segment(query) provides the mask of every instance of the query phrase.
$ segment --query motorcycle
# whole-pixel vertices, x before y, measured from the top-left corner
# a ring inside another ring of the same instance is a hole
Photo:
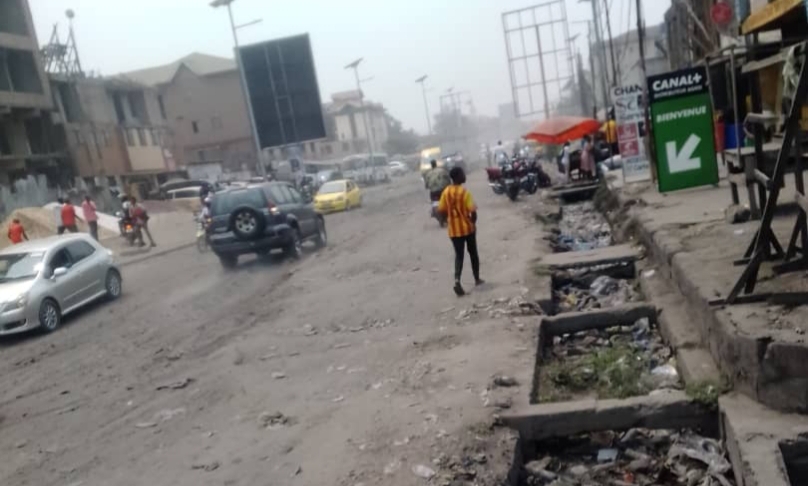
[[[443,214],[438,211],[440,197],[440,193],[436,192],[430,194],[431,207],[431,212],[430,214],[432,218],[436,219],[440,227],[443,228],[447,225],[447,217]]]
[[[502,169],[499,167],[486,167],[486,171],[490,187],[496,195],[501,195],[505,193],[505,187],[502,176]]]
[[[124,217],[123,213],[119,211],[115,214],[118,218],[118,222],[121,235],[127,242],[130,246],[134,246],[135,242],[137,239],[137,229],[130,218]]]

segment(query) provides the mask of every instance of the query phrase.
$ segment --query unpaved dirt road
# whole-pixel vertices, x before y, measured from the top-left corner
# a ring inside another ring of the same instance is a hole
[[[427,196],[415,174],[388,187],[367,190],[362,210],[328,216],[329,247],[300,261],[245,262],[236,272],[224,272],[213,255],[198,255],[193,248],[124,268],[125,296],[117,302],[100,304],[67,319],[64,328],[48,336],[37,335],[0,342],[0,485],[94,485],[394,485],[427,484],[411,470],[419,463],[438,470],[432,461],[442,454],[476,451],[489,453],[487,468],[498,474],[509,466],[511,451],[486,451],[485,435],[495,409],[484,404],[529,392],[536,317],[490,317],[486,310],[459,321],[456,316],[474,305],[523,294],[529,260],[535,257],[539,229],[508,201],[491,194],[478,172],[468,182],[480,205],[479,242],[486,286],[459,300],[452,294],[452,252],[446,233],[427,217]],[[518,377],[522,386],[486,391],[496,372]],[[464,278],[468,287],[472,278],[467,267]],[[270,419],[278,411],[286,419]]]

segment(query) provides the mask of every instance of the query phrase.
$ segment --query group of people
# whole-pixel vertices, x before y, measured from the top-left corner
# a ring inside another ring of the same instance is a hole
[[[480,278],[480,264],[476,239],[477,207],[470,192],[463,185],[466,181],[466,175],[462,168],[454,167],[448,172],[444,169],[437,166],[436,160],[432,160],[430,170],[424,174],[425,185],[430,194],[430,199],[439,198],[438,211],[447,218],[448,235],[452,243],[455,255],[454,285],[453,290],[458,297],[466,294],[461,282],[461,277],[464,264],[464,256],[467,249],[470,257],[473,274],[477,287],[485,282]]]
[[[123,217],[131,221],[136,228],[140,246],[145,246],[143,239],[143,232],[147,236],[152,247],[156,246],[148,228],[149,215],[145,208],[133,197],[125,196],[121,198],[123,205]],[[57,234],[72,233],[78,233],[78,216],[75,208],[68,198],[57,198],[58,205],[53,207],[53,216]],[[88,194],[83,200],[81,207],[83,219],[86,223],[91,237],[98,241],[99,237],[97,208],[95,203]],[[8,238],[12,244],[18,244],[29,239],[20,218],[14,218],[9,226],[7,234]]]

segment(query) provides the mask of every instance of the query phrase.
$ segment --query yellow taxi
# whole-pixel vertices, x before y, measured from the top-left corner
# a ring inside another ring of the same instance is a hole
[[[362,195],[360,189],[354,181],[350,180],[336,180],[327,182],[320,187],[314,199],[315,210],[321,213],[327,213],[337,211],[347,211],[353,208],[360,207],[362,203]]]

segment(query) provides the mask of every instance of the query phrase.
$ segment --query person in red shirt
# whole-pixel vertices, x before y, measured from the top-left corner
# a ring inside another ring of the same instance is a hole
[[[9,227],[8,232],[8,237],[12,244],[18,244],[29,239],[19,219],[15,218]]]
[[[67,231],[74,233],[78,233],[77,222],[77,217],[74,206],[70,203],[69,199],[65,199],[61,209],[61,215],[62,223],[63,227],[62,232]]]

